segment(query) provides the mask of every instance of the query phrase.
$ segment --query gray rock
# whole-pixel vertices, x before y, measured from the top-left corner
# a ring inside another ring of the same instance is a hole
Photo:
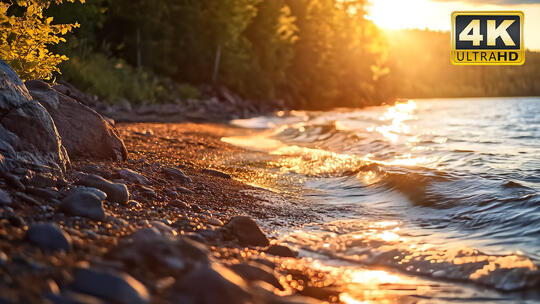
[[[30,227],[26,234],[27,238],[30,242],[43,250],[50,251],[71,251],[71,240],[69,236],[62,231],[59,227],[54,224],[50,223],[38,223],[30,226]]]
[[[241,277],[225,267],[218,264],[212,264],[199,267],[173,285],[173,290],[170,298],[170,302],[175,303],[181,303],[218,304],[241,303],[252,303],[252,297],[247,290],[247,284]]]
[[[61,197],[61,193],[53,189],[47,188],[39,188],[28,186],[30,187],[26,187],[26,192],[36,196],[50,200],[51,199],[60,199]]]
[[[232,179],[232,177],[228,174],[224,172],[213,169],[204,169],[201,171],[207,174],[223,178],[228,179]]]
[[[123,273],[107,272],[99,270],[86,268],[78,268],[74,274],[74,281],[71,287],[75,291],[97,297],[109,303],[128,304],[144,304],[150,302],[150,298],[146,287],[141,283],[127,274]]]
[[[168,235],[162,235],[158,229],[154,228],[143,228],[122,239],[117,246],[111,249],[107,255],[107,258],[122,261],[128,267],[137,267],[163,276],[168,275],[191,268],[200,263],[204,264],[208,263],[207,250],[203,245],[183,237],[173,238]]]
[[[96,297],[84,294],[72,292],[73,291],[64,291],[60,294],[48,294],[44,297],[54,304],[105,304],[107,303]]]
[[[10,205],[12,203],[12,199],[10,195],[5,191],[1,189],[0,190],[0,205]]]
[[[239,241],[241,245],[246,246],[269,246],[269,241],[253,219],[247,216],[236,216],[231,219],[224,227],[228,229]]]
[[[11,67],[2,60],[0,60],[0,126],[1,124],[0,133],[9,132],[9,134],[2,134],[0,137],[11,145],[17,153],[12,160],[16,163],[23,163],[26,165],[31,165],[45,171],[64,172],[69,159],[53,121],[50,115],[44,107],[38,102],[33,100],[27,89]],[[5,140],[11,137],[11,141]]]
[[[87,217],[94,220],[99,221],[103,221],[105,218],[105,213],[103,207],[103,200],[95,194],[90,192],[76,192],[67,196],[63,199],[61,204],[60,209],[69,214],[76,216],[80,216]]]
[[[144,196],[155,199],[159,197],[158,196],[156,192],[151,188],[150,187],[140,186],[141,191]]]
[[[32,175],[29,179],[27,183],[27,184],[32,186],[41,188],[48,187],[56,187],[58,182],[58,178],[49,173],[32,173]]]
[[[146,185],[149,184],[149,180],[144,176],[141,174],[130,169],[128,169],[124,168],[117,171],[117,174],[123,179],[130,182],[135,183],[142,184]]]
[[[176,168],[170,167],[166,167],[162,169],[162,172],[171,177],[174,178],[183,183],[190,183],[192,182],[191,178],[186,175],[182,170]]]
[[[264,251],[267,253],[275,256],[288,257],[295,257],[299,254],[288,247],[281,245],[271,245]]]
[[[114,183],[110,181],[105,179],[100,176],[92,174],[79,174],[79,178],[76,182],[76,184],[94,188],[101,190],[107,194],[107,200],[114,203],[124,203],[128,202],[129,198],[129,192],[125,184],[118,183]]]
[[[186,203],[178,199],[174,199],[176,200],[172,200],[169,204],[178,208],[183,209],[181,210],[186,210],[190,208],[190,206]]]
[[[272,269],[263,265],[257,265],[246,263],[239,263],[241,264],[236,264],[229,266],[233,271],[243,278],[248,281],[262,281],[266,282],[281,290],[285,289],[281,285],[278,280],[274,275]]]
[[[67,191],[65,193],[66,196],[76,193],[83,192],[90,192],[96,195],[103,201],[107,199],[107,194],[104,192],[98,189],[90,187],[82,186],[76,186],[72,188],[71,188]]]
[[[7,184],[8,184],[20,190],[25,190],[25,186],[22,183],[18,177],[8,172],[0,172],[0,175],[6,180]]]
[[[107,123],[101,115],[85,105],[66,95],[51,88],[46,84],[38,80],[33,80],[25,82],[31,96],[45,107],[53,119],[59,134],[70,158],[78,158],[80,157],[102,159],[111,159],[120,161],[127,159],[127,151],[122,140],[117,131],[111,124]]]
[[[184,187],[177,186],[176,188],[177,192],[187,194],[192,194],[195,193],[191,190]]]

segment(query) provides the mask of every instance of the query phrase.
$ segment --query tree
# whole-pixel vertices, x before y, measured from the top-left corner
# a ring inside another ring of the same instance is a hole
[[[43,13],[52,3],[61,4],[62,0],[47,1],[45,0],[19,0],[14,3],[8,3],[0,2],[0,57],[10,64],[23,80],[34,79],[38,78],[45,79],[51,79],[54,72],[59,72],[58,64],[68,59],[66,56],[53,53],[47,47],[66,40],[61,36],[69,32],[74,28],[79,27],[79,23],[69,24],[60,24],[52,25],[53,17],[46,17]],[[18,16],[9,12],[22,11]],[[67,0],[73,2],[76,0]]]

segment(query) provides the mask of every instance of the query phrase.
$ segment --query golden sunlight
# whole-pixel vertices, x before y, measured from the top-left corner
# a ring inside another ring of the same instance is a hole
[[[516,10],[523,11],[526,17],[525,28],[525,33],[534,33],[540,26],[540,3],[535,3],[504,5],[494,4],[483,4],[471,1],[446,1],[412,0],[407,1],[399,0],[371,0],[371,6],[368,10],[368,18],[381,28],[392,30],[407,29],[428,29],[434,31],[450,31],[450,16],[453,11],[480,10],[493,11]],[[540,50],[540,35],[529,34],[524,36],[527,49]]]

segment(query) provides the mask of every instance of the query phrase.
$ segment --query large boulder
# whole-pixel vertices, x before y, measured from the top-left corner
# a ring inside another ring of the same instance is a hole
[[[66,95],[49,87],[46,83],[36,80],[26,81],[26,85],[32,97],[37,100],[45,107],[52,117],[68,153],[71,158],[77,158],[82,157],[87,158],[102,159],[125,160],[127,157],[127,151],[116,129],[99,114],[89,107]]]
[[[4,164],[8,170],[13,167],[22,166],[31,168],[40,171],[47,171],[64,172],[66,167],[69,163],[69,158],[63,146],[55,124],[46,109],[38,102],[33,100],[27,89],[14,70],[0,58],[0,152],[5,158]]]

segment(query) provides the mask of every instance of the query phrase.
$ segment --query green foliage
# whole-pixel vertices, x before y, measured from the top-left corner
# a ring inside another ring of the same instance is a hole
[[[73,57],[70,61],[63,64],[62,68],[65,79],[70,82],[75,83],[82,89],[88,92],[95,94],[101,98],[111,103],[124,99],[137,103],[152,103],[165,101],[168,102],[175,99],[184,98],[194,98],[198,97],[198,90],[195,88],[186,84],[180,85],[162,77],[159,77],[150,72],[137,69],[127,64],[122,60],[115,60],[110,58],[103,54],[97,53],[93,53],[83,57]]]
[[[66,56],[53,53],[47,47],[65,41],[62,36],[69,32],[74,28],[79,27],[79,23],[67,24],[58,24],[52,25],[53,17],[47,17],[42,13],[53,3],[57,5],[62,4],[62,0],[47,1],[45,0],[18,0],[13,3],[0,2],[0,57],[10,64],[23,80],[39,78],[44,79],[51,79],[54,72],[59,72],[58,65],[63,61],[68,59]],[[18,10],[23,12],[18,15],[11,14],[9,10]],[[76,0],[67,0],[73,2]]]

